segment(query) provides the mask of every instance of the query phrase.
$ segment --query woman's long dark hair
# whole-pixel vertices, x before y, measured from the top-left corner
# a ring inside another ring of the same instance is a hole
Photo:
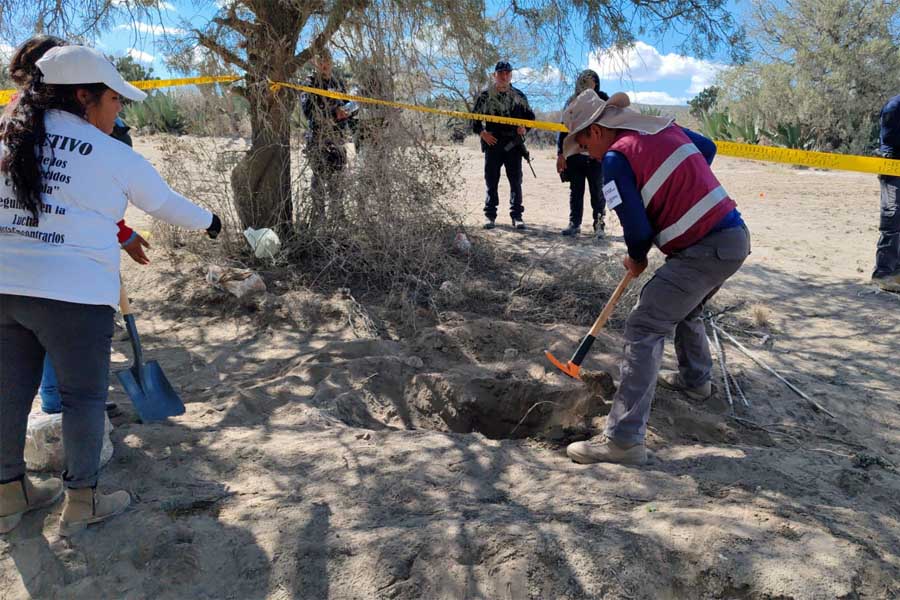
[[[19,89],[18,97],[11,111],[4,115],[0,129],[0,140],[6,147],[0,164],[0,171],[9,178],[15,191],[18,202],[38,220],[43,206],[41,198],[42,184],[41,168],[46,137],[45,120],[46,111],[53,109],[62,110],[84,118],[86,106],[79,102],[76,93],[78,89],[85,89],[90,95],[88,105],[96,103],[107,88],[104,84],[50,85],[43,83],[41,73],[35,64],[50,48],[66,45],[65,41],[49,36],[36,36],[23,43],[14,54],[9,67],[10,76]]]

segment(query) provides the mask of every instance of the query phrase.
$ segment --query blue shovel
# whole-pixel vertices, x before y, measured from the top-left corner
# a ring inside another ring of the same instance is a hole
[[[157,361],[143,362],[141,343],[124,286],[120,286],[120,307],[133,350],[134,362],[130,368],[115,373],[137,411],[141,421],[145,423],[164,420],[168,417],[180,415],[185,412],[184,404],[169,382]]]

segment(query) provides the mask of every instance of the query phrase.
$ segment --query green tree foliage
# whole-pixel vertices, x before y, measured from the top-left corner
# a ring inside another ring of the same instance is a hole
[[[142,80],[159,79],[153,76],[153,67],[145,67],[128,54],[120,57],[109,57],[114,64],[121,75],[128,81],[138,81]]]
[[[688,101],[690,108],[690,114],[699,120],[703,114],[715,108],[719,92],[719,88],[715,86],[710,86],[705,88],[696,96],[692,99]]]
[[[754,0],[755,37],[766,59],[751,62],[722,73],[718,106],[728,109],[733,118],[760,119],[764,128],[785,143],[808,145],[821,150],[854,153],[870,153],[876,142],[878,113],[886,100],[900,91],[900,40],[897,35],[900,22],[900,3],[875,0],[796,0],[786,3],[769,0]]]

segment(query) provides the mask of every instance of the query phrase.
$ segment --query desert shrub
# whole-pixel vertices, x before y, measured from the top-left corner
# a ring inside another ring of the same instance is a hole
[[[247,266],[268,272],[278,272],[281,280],[321,288],[349,287],[357,294],[378,296],[413,317],[420,308],[433,308],[442,282],[461,279],[469,264],[469,255],[454,250],[453,241],[462,228],[460,215],[454,210],[456,195],[460,189],[458,158],[420,142],[424,133],[406,130],[406,124],[398,123],[355,153],[349,143],[350,164],[335,186],[339,193],[324,202],[324,214],[314,218],[314,207],[323,205],[309,190],[310,174],[301,139],[291,143],[294,157],[293,188],[296,220],[289,238],[282,237],[282,251],[274,261],[254,259],[243,236],[231,195],[230,172],[247,146],[245,140],[231,140],[226,146],[213,139],[160,137],[164,153],[164,175],[174,188],[220,215],[225,231],[216,244],[192,233],[160,225],[162,244],[171,249],[187,247],[203,261]]]
[[[176,101],[185,120],[187,132],[192,134],[206,136],[249,136],[250,132],[249,113],[249,103],[241,96],[237,94],[212,92],[201,94],[183,94],[176,97]]]

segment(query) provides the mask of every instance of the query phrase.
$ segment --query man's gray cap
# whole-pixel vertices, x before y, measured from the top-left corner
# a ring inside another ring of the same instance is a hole
[[[613,129],[628,129],[647,134],[655,134],[671,124],[674,118],[643,115],[629,108],[630,100],[626,93],[620,92],[613,94],[608,101],[602,100],[592,88],[584,91],[565,108],[562,121],[568,130],[568,134],[563,143],[563,155],[567,157],[580,153],[581,149],[575,138],[576,134],[594,124]]]

